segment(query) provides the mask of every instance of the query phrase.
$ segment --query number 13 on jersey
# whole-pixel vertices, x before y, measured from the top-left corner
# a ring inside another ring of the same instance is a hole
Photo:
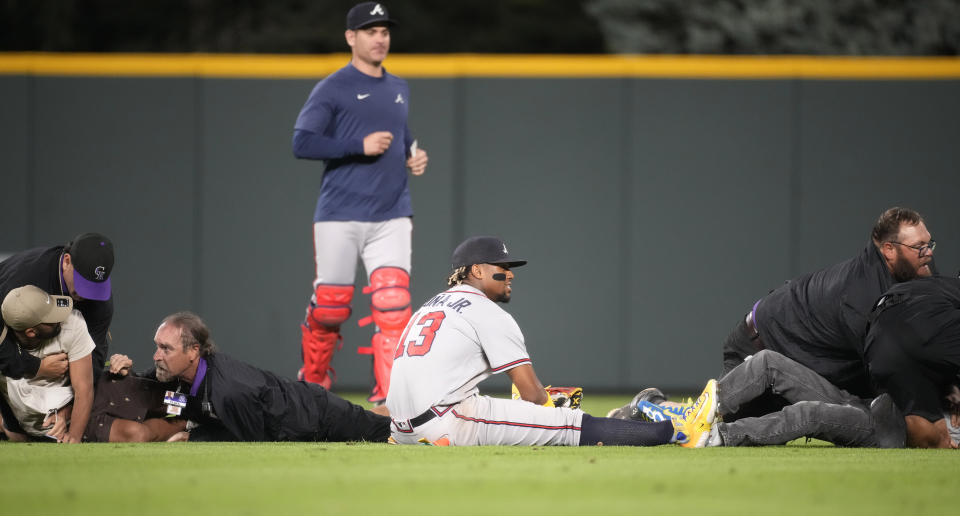
[[[436,311],[425,314],[417,320],[412,319],[406,330],[400,339],[397,348],[394,359],[400,358],[406,352],[407,356],[422,356],[428,353],[431,348],[437,332],[441,325],[445,317],[444,311]],[[408,336],[413,336],[408,342]]]

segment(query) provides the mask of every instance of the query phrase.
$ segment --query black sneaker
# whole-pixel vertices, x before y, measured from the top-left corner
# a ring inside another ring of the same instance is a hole
[[[648,401],[655,404],[660,404],[666,400],[665,396],[659,389],[651,387],[641,391],[633,398],[631,402],[621,407],[613,409],[605,417],[619,419],[630,419],[641,420],[640,414],[637,405],[642,401]]]

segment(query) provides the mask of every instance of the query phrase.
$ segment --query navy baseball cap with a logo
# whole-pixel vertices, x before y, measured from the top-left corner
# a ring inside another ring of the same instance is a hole
[[[510,267],[520,267],[528,262],[511,257],[505,243],[500,238],[491,236],[475,236],[467,239],[454,250],[451,260],[452,268],[456,269],[460,267],[484,263],[504,265]]]
[[[91,300],[102,301],[108,300],[111,295],[111,287],[110,276],[114,263],[114,251],[112,243],[106,236],[98,233],[84,233],[76,237],[67,245],[67,251],[70,255],[74,270],[73,281],[76,292],[82,298]]]
[[[348,13],[346,19],[346,26],[348,30],[358,30],[373,25],[380,25],[395,26],[397,21],[390,19],[387,8],[383,4],[374,2],[366,2],[355,5]]]

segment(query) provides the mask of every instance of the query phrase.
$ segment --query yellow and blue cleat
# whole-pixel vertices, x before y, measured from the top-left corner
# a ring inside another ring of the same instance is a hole
[[[639,401],[635,408],[634,413],[631,419],[653,422],[664,421],[671,419],[684,419],[693,408],[693,403],[664,405],[654,403],[647,401]]]
[[[673,441],[683,447],[692,448],[700,448],[705,446],[710,436],[710,432],[717,413],[717,384],[716,380],[711,379],[707,384],[704,390],[695,403],[685,413],[683,417],[671,418],[674,425],[674,437]]]

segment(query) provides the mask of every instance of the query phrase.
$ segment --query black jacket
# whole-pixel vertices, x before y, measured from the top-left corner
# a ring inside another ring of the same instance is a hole
[[[880,392],[888,392],[903,413],[922,416],[931,421],[937,421],[943,417],[943,401],[946,391],[957,381],[960,370],[960,279],[944,277],[919,279],[895,285],[882,298],[873,314],[865,343],[865,356],[871,377]]]
[[[274,441],[343,441],[354,440],[385,441],[389,435],[389,418],[379,416],[339,398],[317,385],[283,378],[218,352],[207,357],[207,371],[198,388],[196,397],[189,397],[185,416],[200,425],[191,432],[191,440]]]
[[[880,252],[871,241],[860,254],[848,260],[788,282],[761,299],[756,310],[756,325],[764,346],[780,353],[810,368],[837,386],[861,397],[873,397],[874,393],[862,358],[863,340],[866,334],[869,314],[877,299],[895,283]]]
[[[0,263],[0,302],[13,289],[27,285],[34,285],[53,295],[69,295],[62,286],[60,276],[60,260],[64,250],[63,246],[48,248],[35,248],[18,253]],[[74,304],[74,308],[80,311],[84,318],[90,335],[96,346],[92,354],[95,380],[102,370],[109,351],[108,333],[113,315],[113,298],[103,301],[83,300]],[[15,378],[35,376],[41,360],[26,353],[20,353],[14,336],[8,331],[8,336],[0,346],[0,373]]]

